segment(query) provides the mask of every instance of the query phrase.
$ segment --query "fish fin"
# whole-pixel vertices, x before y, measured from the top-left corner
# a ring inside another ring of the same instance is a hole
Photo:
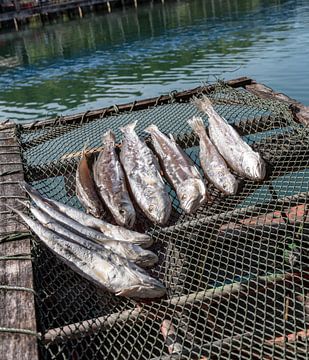
[[[158,126],[154,124],[152,124],[150,125],[144,129],[145,132],[151,134],[151,133],[159,130]]]
[[[188,120],[188,123],[190,127],[194,130],[194,132],[198,134],[205,131],[204,123],[202,118],[199,116],[193,116],[192,118]]]
[[[115,144],[115,137],[114,133],[110,130],[109,130],[103,134],[102,139],[103,144],[111,143]]]
[[[212,103],[208,97],[204,95],[203,96],[202,98],[198,98],[194,96],[192,99],[193,104],[197,107],[199,111],[206,113],[208,115],[213,113],[214,109]]]
[[[130,132],[134,131],[134,130],[136,126],[138,121],[137,120],[133,122],[122,127],[120,127],[120,131],[123,133]]]

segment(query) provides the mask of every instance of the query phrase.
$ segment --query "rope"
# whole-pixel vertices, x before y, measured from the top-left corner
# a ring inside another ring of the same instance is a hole
[[[133,101],[135,102],[133,102],[131,107],[129,111],[130,112],[132,112],[136,104],[136,100]]]
[[[16,333],[28,335],[35,336],[39,338],[39,339],[41,338],[41,334],[37,332],[31,330],[25,329],[12,328],[0,327],[0,334],[1,332],[6,333]]]
[[[35,293],[34,289],[25,287],[9,285],[0,285],[0,290],[6,290],[11,291],[9,290],[18,291],[22,291],[31,292],[35,295],[36,295],[36,291]]]
[[[117,114],[118,112],[119,114],[119,107],[117,105],[113,105],[114,112]]]
[[[0,261],[18,260],[32,260],[31,255],[26,253],[20,253],[22,254],[17,254],[4,256],[0,256]]]
[[[82,116],[82,117],[80,121],[80,125],[82,125],[84,122],[84,120],[86,116],[90,111],[91,110],[87,110]]]
[[[106,107],[102,113],[99,118],[101,119],[104,118],[107,112],[107,111]]]
[[[25,238],[27,238],[32,235],[30,232],[27,232],[23,233],[17,233],[10,235],[5,236],[1,238],[0,239],[0,243],[3,243],[12,241],[21,240]]]
[[[156,101],[154,105],[155,107],[158,106],[160,99],[161,101],[162,95],[160,95],[156,100]]]
[[[22,165],[22,162],[20,161],[17,161],[13,162],[8,162],[0,163],[0,166],[11,165]]]
[[[11,170],[5,171],[1,173],[0,172],[0,176],[12,175],[14,174],[23,172],[22,168],[21,170]],[[22,165],[21,162],[20,165]]]
[[[2,181],[4,182],[0,182],[0,185],[11,184],[20,184],[20,181]]]

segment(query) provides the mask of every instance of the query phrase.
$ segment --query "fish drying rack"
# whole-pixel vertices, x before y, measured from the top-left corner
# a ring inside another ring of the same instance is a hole
[[[277,359],[309,359],[309,219],[308,208],[309,186],[309,113],[307,107],[248,78],[240,78],[165,96],[25,125],[8,122],[1,123],[0,138],[0,215],[1,219],[0,266],[0,353],[10,359]],[[267,178],[261,183],[243,180],[238,195],[224,197],[211,187],[212,201],[193,215],[185,215],[181,210],[174,192],[169,187],[174,209],[169,223],[163,227],[152,225],[140,216],[137,228],[150,234],[154,239],[153,249],[159,256],[159,264],[149,271],[154,277],[161,280],[167,288],[167,296],[159,300],[141,302],[112,295],[95,286],[71,270],[59,260],[29,232],[3,204],[18,206],[15,199],[27,197],[17,183],[24,178],[42,194],[80,208],[75,192],[75,174],[79,153],[86,143],[94,154],[101,145],[101,135],[108,129],[113,129],[119,142],[121,138],[119,127],[138,119],[137,133],[145,137],[142,129],[154,122],[164,133],[172,133],[199,168],[197,137],[191,132],[186,121],[198,111],[190,101],[193,95],[206,93],[213,101],[218,112],[225,117],[267,162]],[[166,340],[160,330],[163,320],[170,320],[175,333]]]

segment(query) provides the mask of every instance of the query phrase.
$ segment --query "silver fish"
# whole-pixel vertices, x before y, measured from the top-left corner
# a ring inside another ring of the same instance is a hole
[[[228,195],[236,194],[238,187],[238,182],[236,178],[231,173],[225,161],[219,153],[215,146],[211,142],[206,132],[203,121],[201,117],[195,116],[187,122],[198,136],[200,140],[200,152],[199,156],[202,168],[207,179],[217,187],[221,191]]]
[[[99,251],[106,251],[106,249],[113,251],[114,253],[131,261],[142,267],[152,267],[158,260],[158,256],[151,251],[145,250],[137,245],[126,242],[114,240],[107,240],[103,242],[95,241],[90,238],[82,236],[59,223],[46,213],[30,204],[23,204],[28,207],[36,219],[43,225],[62,236],[63,236],[91,250]]]
[[[59,213],[70,218],[81,225],[89,227],[102,233],[100,234],[108,239],[110,239],[133,243],[141,246],[145,248],[149,247],[153,244],[153,239],[149,235],[126,229],[122,227],[113,225],[77,209],[57,201],[41,196],[40,193],[25,182],[21,184],[33,200],[42,210],[49,212],[50,206]]]
[[[99,252],[99,253],[86,248],[67,239],[46,228],[42,225],[16,209],[10,208],[13,211],[17,213],[30,228],[40,239],[43,242],[70,267],[84,277],[118,296],[138,298],[152,298],[161,297],[165,294],[166,290],[162,284],[157,280],[151,277],[142,269],[133,263],[108,250]]]
[[[140,140],[135,131],[136,122],[129,124],[120,129],[124,135],[120,156],[120,160],[124,169],[133,195],[136,202],[141,209],[148,218],[155,223],[164,224],[168,221],[171,211],[171,201],[168,194],[163,180],[160,174],[159,164],[151,151],[147,146],[144,141]]]
[[[171,135],[169,138],[161,132],[156,125],[150,125],[144,130],[151,135],[152,141],[156,154],[159,158],[162,169],[166,178],[173,187],[175,188],[181,207],[185,212],[190,214],[197,210],[200,206],[206,202],[207,198],[207,194],[206,185],[202,178],[202,177],[192,161],[178,145]]]
[[[97,217],[101,217],[104,213],[103,206],[96,191],[94,181],[93,181],[89,167],[86,153],[83,150],[82,155],[77,168],[76,175],[76,194],[79,200],[84,207],[87,213],[89,213]]]
[[[264,161],[261,157],[259,153],[253,151],[251,147],[245,142],[231,125],[215,111],[211,102],[205,95],[202,99],[195,99],[194,102],[198,109],[208,115],[209,123],[209,135],[212,142],[229,165],[235,172],[244,177],[254,180],[263,180],[266,174],[266,166]]]
[[[110,211],[118,225],[131,228],[134,224],[136,215],[135,216],[135,211],[127,189],[125,177],[123,170],[115,150],[115,137],[111,130],[108,130],[103,136],[103,142],[104,146],[97,159],[93,167],[94,179],[101,198]]]
[[[103,243],[110,240],[117,240],[112,238],[108,237],[102,233],[96,230],[83,225],[62,213],[52,206],[49,200],[45,200],[38,192],[33,190],[28,184],[24,184],[24,187],[30,197],[39,208],[49,214],[53,218],[64,225],[69,227],[75,231],[81,234],[98,242],[102,242]],[[134,243],[134,239],[122,238],[124,239],[116,239],[125,242]]]

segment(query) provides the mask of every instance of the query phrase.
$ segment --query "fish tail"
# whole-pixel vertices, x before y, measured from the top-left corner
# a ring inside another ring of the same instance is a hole
[[[189,126],[193,129],[196,134],[201,134],[205,132],[205,129],[203,119],[199,116],[193,116],[192,118],[188,120],[188,122]]]
[[[199,110],[200,111],[206,113],[208,116],[213,114],[214,113],[214,109],[212,104],[209,98],[205,95],[204,94],[202,98],[193,97],[193,103]]]
[[[152,124],[150,125],[144,129],[145,132],[150,134],[159,130],[158,126],[154,124]]]
[[[25,207],[29,209],[30,209],[30,205],[29,201],[25,201],[18,199],[16,199],[16,201],[23,205]]]
[[[115,144],[115,137],[114,133],[110,130],[109,130],[103,134],[102,139],[103,144],[111,143]]]
[[[137,120],[133,122],[122,127],[120,127],[120,130],[122,133],[133,132],[137,124]]]

